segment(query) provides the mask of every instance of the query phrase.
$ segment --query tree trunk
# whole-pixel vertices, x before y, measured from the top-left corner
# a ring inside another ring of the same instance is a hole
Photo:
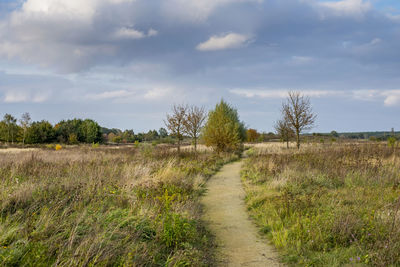
[[[300,140],[299,131],[296,131],[296,137],[297,141],[296,139],[297,143],[297,149],[300,149]]]
[[[289,139],[286,140],[287,146],[288,149],[289,147]]]
[[[181,141],[178,137],[178,154],[180,154],[180,147]]]
[[[194,141],[194,149],[196,153],[197,151],[197,139],[195,136]]]

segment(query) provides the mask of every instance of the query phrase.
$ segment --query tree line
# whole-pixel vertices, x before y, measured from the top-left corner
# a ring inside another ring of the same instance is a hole
[[[101,128],[98,123],[90,119],[81,120],[81,119],[63,120],[54,125],[45,120],[39,121],[32,121],[31,117],[29,113],[24,113],[19,120],[10,114],[5,114],[2,121],[0,123],[0,140],[9,143],[36,144],[57,142],[74,144],[81,143],[96,143],[102,141],[102,135]]]
[[[233,151],[241,148],[243,141],[256,142],[279,138],[288,144],[291,139],[296,139],[297,148],[300,148],[300,134],[312,127],[315,121],[316,117],[311,108],[310,100],[298,92],[289,92],[287,101],[282,104],[282,117],[275,125],[276,133],[259,133],[254,129],[246,129],[244,122],[240,121],[238,113],[236,109],[223,100],[218,103],[213,110],[206,112],[205,107],[189,106],[184,104],[174,105],[164,121],[166,128],[135,134],[133,130],[122,131],[116,128],[110,129],[101,126],[92,119],[77,119],[63,120],[53,125],[46,120],[38,121],[32,121],[30,114],[25,112],[19,120],[10,114],[5,114],[0,124],[0,141],[11,143],[33,144],[50,143],[56,142],[72,144],[85,143],[99,143],[103,142],[116,143],[127,143],[151,141],[156,141],[166,143],[177,143],[178,152],[185,138],[190,138],[196,151],[200,135],[205,145],[213,147],[217,151]]]
[[[189,107],[186,105],[174,105],[170,114],[168,114],[165,123],[171,134],[178,139],[178,153],[180,149],[181,142],[185,134],[192,138],[195,150],[196,150],[197,141],[201,133],[205,145],[213,147],[215,151],[219,152],[224,151],[231,151],[239,149],[245,140],[251,142],[262,141],[263,136],[254,129],[246,129],[244,123],[240,120],[236,109],[231,106],[222,99],[208,114],[208,118],[203,108],[193,106]],[[300,149],[300,136],[304,131],[312,128],[317,116],[313,113],[310,100],[299,92],[289,92],[286,102],[283,102],[281,110],[282,117],[275,125],[277,135],[272,134],[273,137],[278,137],[282,140],[287,142],[288,148],[290,139],[295,139],[297,148]]]

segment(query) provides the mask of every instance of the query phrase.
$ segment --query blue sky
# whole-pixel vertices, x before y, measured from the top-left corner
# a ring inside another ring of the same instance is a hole
[[[23,112],[30,112],[34,120],[46,119],[52,122],[75,117],[92,118],[104,126],[141,131],[162,127],[165,116],[175,102],[202,105],[210,109],[222,98],[234,105],[247,126],[266,131],[272,131],[274,122],[280,117],[279,110],[288,90],[299,90],[309,97],[318,117],[316,127],[311,131],[362,131],[400,129],[399,111],[400,107],[400,0],[348,0],[336,1],[302,0],[128,0],[28,0],[22,1],[1,0],[0,5],[0,116],[7,112],[19,117]]]

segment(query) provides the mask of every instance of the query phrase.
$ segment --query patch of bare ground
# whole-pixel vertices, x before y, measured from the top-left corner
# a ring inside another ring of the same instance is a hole
[[[204,218],[213,233],[215,234],[218,247],[217,252],[217,262],[218,266],[284,266],[279,263],[278,256],[273,247],[269,245],[267,240],[261,238],[258,233],[256,227],[247,215],[244,199],[245,194],[242,186],[240,176],[241,162],[236,162],[224,166],[220,172],[210,179],[207,185],[207,192],[202,201],[205,213]]]

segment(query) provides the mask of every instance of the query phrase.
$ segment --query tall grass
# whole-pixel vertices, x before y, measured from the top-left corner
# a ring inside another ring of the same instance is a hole
[[[11,266],[23,265],[32,266],[84,266],[101,265],[142,266],[207,266],[212,264],[212,240],[200,220],[201,213],[198,198],[203,190],[203,182],[223,164],[234,159],[232,155],[216,155],[206,152],[196,154],[188,152],[178,156],[169,149],[149,146],[145,147],[113,149],[87,147],[83,148],[63,149],[58,151],[42,150],[32,152],[10,153],[0,158],[0,265]]]
[[[300,151],[288,150],[253,150],[246,162],[242,175],[247,195],[246,199],[249,210],[262,231],[267,235],[275,246],[281,250],[285,262],[294,265],[321,266],[341,266],[347,264],[385,266],[400,266],[400,162],[397,156],[399,151],[382,145],[372,144],[338,145],[309,147]]]

